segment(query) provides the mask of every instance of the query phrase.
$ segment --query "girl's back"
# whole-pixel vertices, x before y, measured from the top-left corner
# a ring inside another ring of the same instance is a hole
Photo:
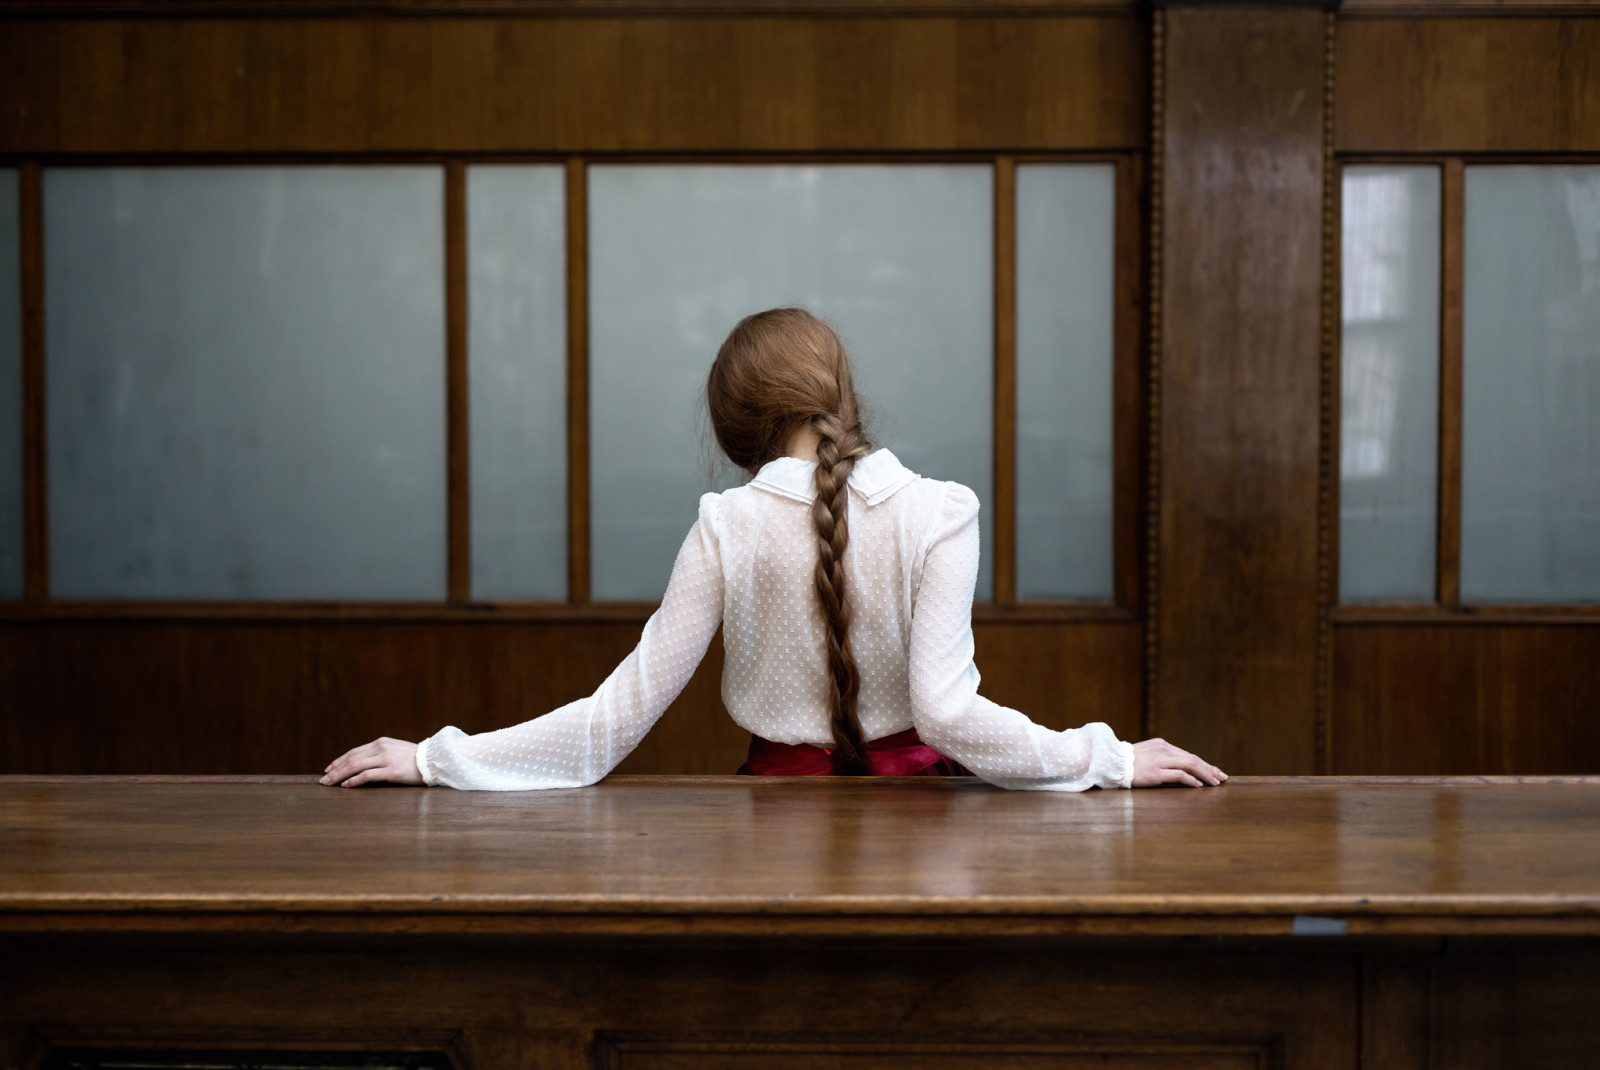
[[[979,557],[978,500],[966,486],[917,477],[886,450],[873,451],[861,425],[848,356],[833,330],[803,309],[773,309],[741,320],[721,347],[707,379],[707,402],[718,444],[731,461],[754,476],[749,486],[702,497],[698,518],[681,548],[660,609],[647,621],[638,646],[592,695],[521,725],[470,736],[450,726],[416,746],[387,738],[353,750],[330,765],[324,782],[354,785],[377,779],[502,790],[582,786],[603,778],[639,743],[694,673],[720,625],[725,639],[724,701],[735,720],[753,733],[752,758],[759,745],[810,749],[808,771],[856,774],[953,762],[1003,787],[1057,790],[1131,786],[1136,782],[1221,783],[1221,771],[1158,740],[1140,744],[1147,772],[1136,771],[1136,752],[1100,722],[1057,733],[979,695],[970,618]],[[886,747],[898,752],[887,765],[878,760]]]

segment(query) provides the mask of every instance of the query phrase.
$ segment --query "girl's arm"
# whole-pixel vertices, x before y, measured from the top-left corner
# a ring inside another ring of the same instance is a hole
[[[913,610],[910,649],[911,700],[915,724],[922,741],[992,783],[1006,788],[1077,791],[1093,787],[1133,787],[1165,782],[1220,783],[1225,776],[1196,757],[1158,740],[1135,745],[1118,739],[1106,723],[1098,722],[1060,732],[1040,726],[1018,711],[997,704],[977,694],[980,676],[974,663],[971,613],[979,559],[978,501],[971,489],[951,482],[947,487],[930,531],[924,567]]]
[[[499,730],[469,736],[451,725],[422,742],[415,751],[415,771],[400,769],[395,776],[365,776],[369,779],[407,780],[464,789],[515,790],[585,786],[602,779],[639,743],[695,672],[721,622],[723,601],[722,573],[715,531],[716,494],[701,498],[700,516],[681,547],[662,604],[646,624],[638,646],[591,695],[532,720]],[[400,765],[392,751],[409,746],[396,741],[380,741],[349,752],[331,766],[323,783],[356,783],[373,766],[362,767],[364,753],[378,764]]]

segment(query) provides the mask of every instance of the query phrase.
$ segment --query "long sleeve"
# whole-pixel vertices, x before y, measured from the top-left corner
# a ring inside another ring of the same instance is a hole
[[[532,720],[499,730],[469,736],[452,726],[423,741],[417,752],[417,766],[427,784],[479,790],[518,790],[586,786],[602,779],[638,744],[688,682],[705,653],[722,619],[723,583],[715,521],[717,495],[705,495],[700,502],[700,516],[681,547],[662,604],[645,625],[639,644],[593,694]]]
[[[971,490],[958,484],[949,484],[931,525],[923,570],[912,613],[909,669],[913,718],[923,741],[990,782],[1005,788],[1078,791],[1093,787],[1130,787],[1133,770],[1132,745],[1119,740],[1106,723],[1095,722],[1076,729],[1055,731],[1036,724],[1022,714],[978,695],[979,674],[973,660],[971,610],[979,560],[978,500]]]

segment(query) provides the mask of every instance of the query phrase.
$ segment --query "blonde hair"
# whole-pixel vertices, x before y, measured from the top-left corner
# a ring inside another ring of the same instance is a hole
[[[834,741],[833,760],[836,774],[860,774],[869,772],[857,707],[861,678],[849,642],[851,611],[842,558],[848,543],[848,479],[856,461],[872,448],[861,427],[859,402],[854,391],[848,354],[834,331],[817,317],[799,308],[777,308],[745,317],[721,345],[709,375],[706,395],[713,430],[720,448],[734,464],[752,473],[783,454],[785,445],[806,425],[819,434],[813,515],[820,551],[814,579],[825,625],[829,713]]]

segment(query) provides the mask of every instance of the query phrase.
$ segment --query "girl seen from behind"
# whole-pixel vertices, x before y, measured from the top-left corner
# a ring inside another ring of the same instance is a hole
[[[744,487],[701,497],[698,518],[681,547],[661,606],[646,624],[639,645],[592,695],[522,724],[471,736],[449,726],[418,744],[384,738],[351,750],[329,765],[322,783],[352,787],[377,780],[495,791],[585,786],[604,778],[642,739],[691,677],[720,625],[724,638],[723,701],[736,722],[753,733],[749,760],[741,772],[795,775],[927,775],[969,772],[1004,788],[1048,790],[1222,784],[1222,770],[1161,740],[1124,743],[1103,722],[1055,732],[979,695],[970,618],[979,554],[978,499],[966,486],[917,476],[863,434],[847,353],[830,327],[803,309],[782,308],[751,315],[737,325],[719,350],[706,384],[711,423],[722,452],[754,478]]]

